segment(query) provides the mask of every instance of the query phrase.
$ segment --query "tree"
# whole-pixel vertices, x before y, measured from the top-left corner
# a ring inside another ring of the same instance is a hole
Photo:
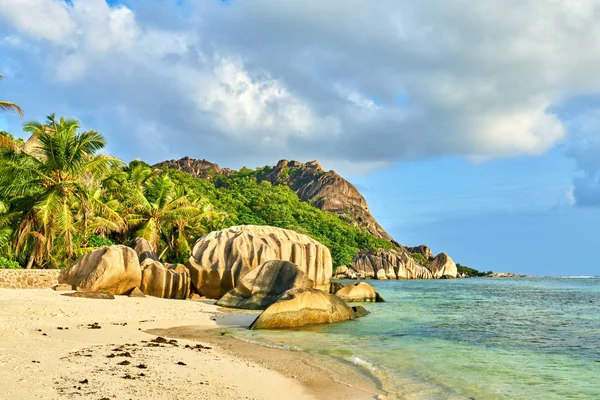
[[[16,254],[27,248],[30,252],[27,268],[31,268],[34,264],[40,265],[49,258],[54,248],[55,242],[59,242],[64,248],[68,257],[73,256],[73,236],[78,232],[86,232],[92,222],[95,230],[98,222],[94,217],[104,215],[115,224],[105,229],[113,230],[122,228],[109,207],[99,200],[92,191],[114,166],[122,165],[121,161],[111,156],[96,153],[106,145],[104,137],[96,131],[79,132],[79,125],[76,120],[63,118],[57,119],[51,114],[44,125],[34,121],[25,124],[24,130],[32,135],[28,143],[36,143],[27,151],[11,148],[3,150],[0,165],[0,198],[10,198],[15,210],[20,213],[20,221],[14,232]]]
[[[2,100],[0,100],[0,110],[5,111],[11,112],[15,112],[19,114],[22,119],[23,117],[23,111],[19,106],[14,103]],[[3,79],[4,77],[1,73],[0,75],[0,79]],[[3,139],[1,138],[0,138],[1,141]]]
[[[178,189],[167,173],[153,176],[146,180],[142,186],[138,188],[138,182],[134,177],[149,176],[137,167],[129,169],[131,176],[129,197],[127,201],[130,205],[126,213],[126,219],[135,236],[147,239],[162,258],[168,250],[172,250],[177,258],[181,251],[189,251],[190,241],[207,232],[206,226],[202,222],[213,213],[212,207],[204,200],[200,199],[192,200]],[[161,241],[165,244],[164,248],[160,248]]]

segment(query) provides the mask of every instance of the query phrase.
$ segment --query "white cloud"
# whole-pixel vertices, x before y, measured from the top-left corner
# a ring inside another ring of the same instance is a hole
[[[2,66],[19,65],[32,84],[18,101],[32,114],[42,116],[61,107],[103,130],[121,156],[158,161],[170,155],[206,157],[229,165],[272,163],[278,158],[321,159],[327,165],[354,169],[382,168],[402,159],[454,154],[478,160],[543,153],[565,139],[567,131],[552,106],[574,95],[600,91],[600,48],[600,2],[593,0],[491,0],[486,2],[434,0],[419,3],[407,0],[352,1],[339,0],[291,2],[275,0],[231,1],[225,6],[219,1],[199,0],[184,4],[135,1],[128,7],[107,5],[104,0],[73,0],[71,7],[61,0],[5,0],[0,2],[1,40],[0,51],[9,54]],[[408,100],[398,103],[399,94]]]

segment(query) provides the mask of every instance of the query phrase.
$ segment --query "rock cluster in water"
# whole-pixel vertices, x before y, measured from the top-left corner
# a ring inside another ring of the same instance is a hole
[[[392,279],[451,279],[459,277],[457,267],[453,260],[444,252],[433,258],[426,267],[420,264],[404,249],[398,250],[381,250],[364,250],[358,253],[350,266],[338,267],[334,278],[339,279],[377,279],[381,280]]]

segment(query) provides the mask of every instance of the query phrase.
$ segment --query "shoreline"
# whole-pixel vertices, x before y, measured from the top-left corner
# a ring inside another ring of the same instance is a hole
[[[144,332],[151,329],[163,329],[180,325],[194,325],[204,329],[219,328],[232,318],[218,311],[216,306],[200,301],[169,300],[150,297],[136,299],[118,295],[112,300],[104,300],[66,297],[51,289],[0,289],[0,379],[2,383],[3,399],[144,399],[153,400],[189,398],[204,399],[315,399],[301,382],[212,345],[198,348],[198,341],[179,339],[173,342],[155,342],[157,336]]]
[[[149,333],[170,338],[193,340],[218,346],[228,354],[235,355],[250,362],[256,363],[270,370],[274,370],[303,384],[314,398],[320,400],[364,400],[378,398],[383,391],[382,382],[367,369],[338,358],[289,349],[268,346],[262,343],[250,342],[225,333],[222,328],[212,329],[205,329],[193,326],[181,326],[163,329],[150,329]],[[241,325],[238,329],[244,329]]]

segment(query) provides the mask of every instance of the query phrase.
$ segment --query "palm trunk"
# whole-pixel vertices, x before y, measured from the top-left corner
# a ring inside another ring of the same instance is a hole
[[[34,262],[35,256],[35,251],[32,251],[32,253],[29,258],[28,262],[25,269],[27,269],[28,270],[32,268]]]

